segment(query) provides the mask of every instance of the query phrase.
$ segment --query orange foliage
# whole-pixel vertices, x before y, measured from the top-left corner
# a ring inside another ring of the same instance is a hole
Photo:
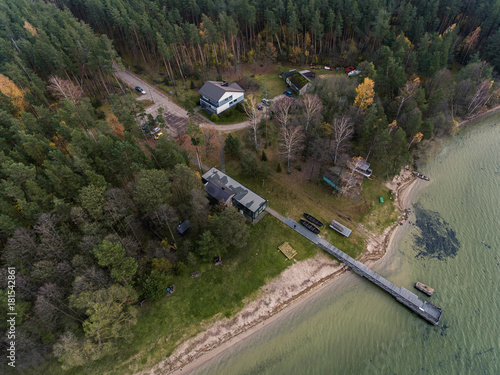
[[[124,139],[124,129],[123,125],[122,125],[114,114],[110,113],[107,117],[107,120],[111,129],[114,134],[122,139]]]
[[[34,36],[38,34],[36,28],[29,23],[30,22],[25,21],[24,25],[23,27],[30,33]]]
[[[364,110],[373,104],[375,95],[374,88],[374,81],[367,77],[363,80],[365,81],[359,85],[356,90],[357,95],[354,102],[354,105],[363,110]]]
[[[15,107],[20,111],[22,111],[25,109],[26,105],[24,98],[24,91],[18,88],[15,83],[6,76],[0,73],[0,91],[5,95],[11,98]]]

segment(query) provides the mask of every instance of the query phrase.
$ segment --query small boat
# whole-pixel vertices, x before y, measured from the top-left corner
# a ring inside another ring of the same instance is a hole
[[[311,215],[307,213],[304,213],[304,217],[310,222],[319,227],[323,226],[323,223]]]
[[[424,175],[419,173],[420,172],[413,171],[413,174],[417,177],[424,180],[429,181],[430,181],[430,178]]]
[[[434,292],[434,289],[420,282],[418,282],[415,284],[415,288],[419,290],[425,294],[429,296],[432,296]]]
[[[308,221],[304,220],[305,219],[300,219],[300,223],[307,229],[314,233],[315,234],[319,234],[320,232],[320,230],[314,225]]]
[[[346,237],[349,237],[352,232],[353,231],[338,222],[334,220],[332,220],[332,221],[329,226],[329,227],[338,232]]]

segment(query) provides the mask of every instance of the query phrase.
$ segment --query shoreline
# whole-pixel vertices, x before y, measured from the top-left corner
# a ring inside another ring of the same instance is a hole
[[[334,281],[347,272],[347,267],[343,264],[331,259],[324,253],[319,253],[313,257],[300,262],[296,262],[260,289],[256,298],[245,304],[244,308],[233,317],[221,319],[212,324],[204,331],[182,343],[170,356],[151,368],[135,373],[143,375],[157,373],[176,375],[190,373],[209,361],[225,352],[228,348],[252,335],[305,303]],[[367,240],[367,248],[359,260],[371,268],[379,261],[389,254],[393,244],[409,226],[399,224],[407,222],[408,216],[408,209],[416,190],[415,186],[421,186],[418,178],[414,177],[409,169],[404,169],[393,180],[386,183],[387,187],[393,191],[396,198],[393,203],[400,210],[400,214],[395,222],[385,229],[381,235],[374,235],[361,225],[357,228],[366,234]]]

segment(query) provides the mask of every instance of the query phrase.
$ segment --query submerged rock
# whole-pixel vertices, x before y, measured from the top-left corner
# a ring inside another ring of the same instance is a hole
[[[443,260],[448,257],[455,257],[460,247],[460,243],[455,232],[446,221],[442,218],[438,212],[427,210],[417,204],[415,207],[416,225],[420,230],[420,234],[415,236],[415,242],[418,248],[417,258],[421,258],[425,257]]]

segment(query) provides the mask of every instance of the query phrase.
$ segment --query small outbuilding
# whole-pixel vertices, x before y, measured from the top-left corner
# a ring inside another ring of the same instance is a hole
[[[177,230],[180,235],[183,236],[187,234],[191,227],[191,224],[189,220],[187,219],[185,220],[177,226]]]

